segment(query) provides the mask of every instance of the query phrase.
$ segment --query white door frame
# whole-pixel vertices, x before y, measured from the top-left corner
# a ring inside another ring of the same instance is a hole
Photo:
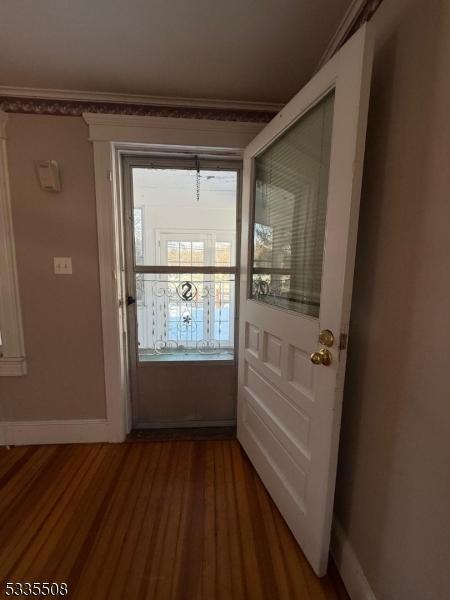
[[[126,153],[182,152],[188,150],[216,152],[238,159],[242,158],[243,150],[263,127],[265,123],[249,123],[177,118],[148,117],[83,113],[83,117],[89,127],[89,138],[93,144],[101,304],[106,406],[107,442],[123,442],[131,426],[131,414],[128,378],[128,367],[124,294],[125,294],[123,262],[123,235],[121,221],[121,187],[120,156]]]

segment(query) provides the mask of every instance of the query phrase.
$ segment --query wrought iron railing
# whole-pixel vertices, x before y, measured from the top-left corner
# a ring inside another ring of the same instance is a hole
[[[141,360],[151,360],[162,355],[181,355],[185,354],[216,355],[222,354],[228,358],[232,357],[234,344],[235,292],[235,276],[230,274],[172,273],[154,274],[136,273],[138,341],[138,353]]]

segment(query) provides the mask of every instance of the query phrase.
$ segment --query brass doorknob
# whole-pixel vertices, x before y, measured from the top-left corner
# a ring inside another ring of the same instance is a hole
[[[332,355],[328,349],[323,348],[318,351],[311,354],[310,358],[312,363],[316,365],[322,364],[324,366],[330,366],[332,359]]]

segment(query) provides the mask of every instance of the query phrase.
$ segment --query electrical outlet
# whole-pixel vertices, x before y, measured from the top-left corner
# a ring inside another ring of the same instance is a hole
[[[54,274],[61,274],[72,275],[72,262],[71,257],[54,257]]]

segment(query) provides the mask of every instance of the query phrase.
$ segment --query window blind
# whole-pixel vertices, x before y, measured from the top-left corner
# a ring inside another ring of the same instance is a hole
[[[256,299],[315,316],[319,313],[328,184],[334,93],[330,93],[255,159],[255,198],[254,209],[252,295]]]

